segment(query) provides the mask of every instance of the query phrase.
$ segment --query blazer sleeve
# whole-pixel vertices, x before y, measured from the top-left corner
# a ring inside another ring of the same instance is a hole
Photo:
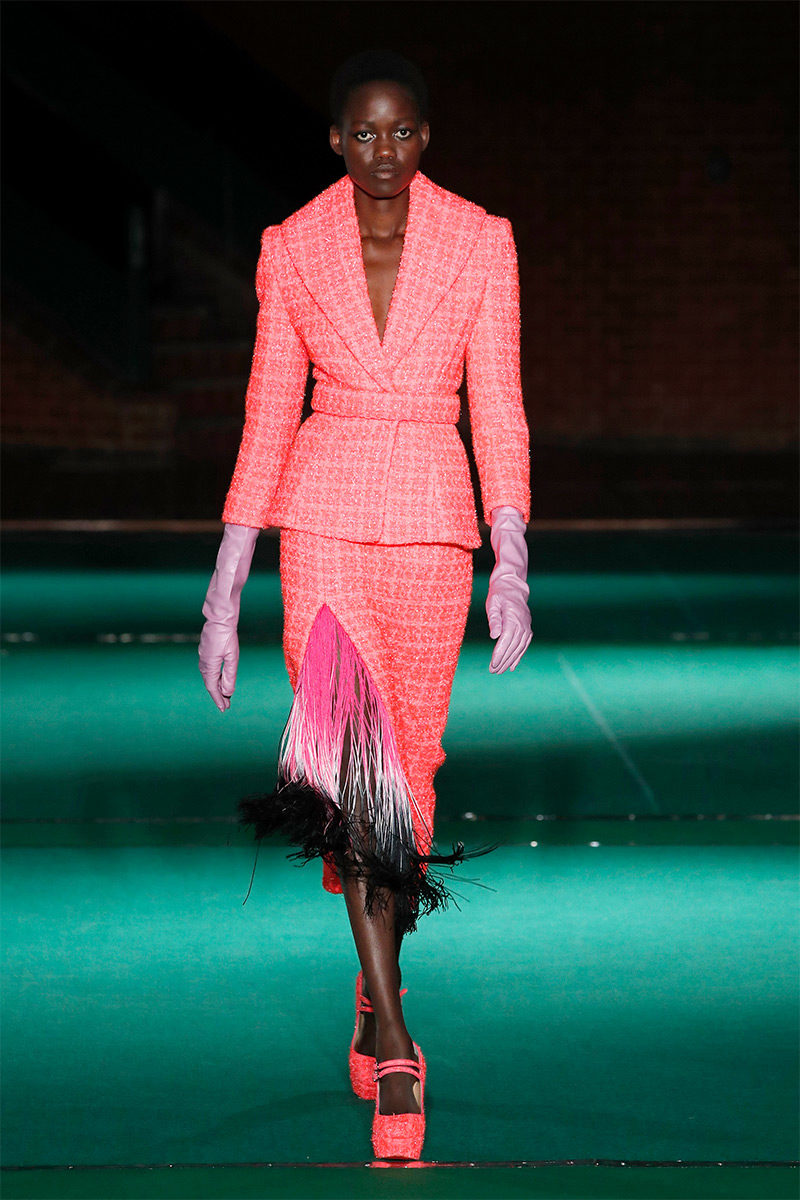
[[[526,522],[530,519],[530,467],[529,434],[523,404],[520,375],[520,318],[517,256],[510,222],[504,218],[490,217],[489,265],[485,289],[475,324],[466,349],[467,390],[474,452],[480,483],[484,519],[490,523],[492,510],[501,505],[512,505],[521,512]]]
[[[279,234],[277,225],[263,230],[256,276],[256,287],[259,303],[255,344],[245,402],[245,422],[236,464],[222,514],[222,522],[265,528],[268,524],[268,513],[301,418],[309,361],[305,347],[289,317],[278,285],[271,252],[271,240]]]

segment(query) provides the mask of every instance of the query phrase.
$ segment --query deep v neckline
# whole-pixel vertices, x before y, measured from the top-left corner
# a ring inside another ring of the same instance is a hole
[[[403,250],[392,295],[382,342],[379,337],[369,297],[353,194],[353,182],[347,174],[284,223],[281,237],[300,282],[353,357],[381,390],[394,387],[395,371],[462,272],[488,217],[485,210],[437,187],[420,170],[411,181],[409,211]]]
[[[415,185],[420,175],[417,171],[409,186],[409,200],[407,217],[402,249],[384,325],[383,337],[381,337],[370,297],[357,211],[355,205],[355,185],[351,183],[350,194],[350,203],[352,214],[352,234],[357,254],[359,285],[365,299],[370,318],[371,331],[381,351],[385,351],[389,335],[394,323],[393,316],[398,307],[398,298],[403,284],[410,255],[409,247],[411,239],[416,208],[415,197]]]

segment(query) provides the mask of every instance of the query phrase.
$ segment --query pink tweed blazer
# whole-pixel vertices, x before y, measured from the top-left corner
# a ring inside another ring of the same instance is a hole
[[[459,388],[465,368],[472,435],[485,517],[498,505],[513,505],[529,520],[529,440],[520,387],[518,274],[511,223],[439,187],[418,172],[410,185],[409,213],[401,260],[382,342],[369,300],[351,179],[346,175],[281,224],[264,229],[255,283],[260,305],[241,445],[223,513],[224,522],[260,527],[279,526],[363,543],[450,543],[473,549],[481,544],[466,452],[455,426],[460,414]],[[300,423],[309,361],[313,364],[312,415]]]

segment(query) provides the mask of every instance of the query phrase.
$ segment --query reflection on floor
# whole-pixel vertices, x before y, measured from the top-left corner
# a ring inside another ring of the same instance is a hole
[[[796,778],[796,602],[790,537],[638,536],[530,539],[536,642],[515,675],[491,677],[484,625],[485,563],[478,557],[474,604],[454,690],[436,813],[439,840],[500,841],[500,849],[456,872],[460,908],[425,920],[404,949],[407,1018],[429,1061],[427,1158],[440,1162],[626,1161],[785,1162],[796,1159]],[[279,844],[261,848],[251,899],[242,907],[255,849],[230,819],[237,797],[272,782],[277,745],[291,698],[280,647],[280,593],[269,544],[245,594],[239,684],[232,709],[222,717],[206,698],[195,660],[200,606],[208,575],[197,551],[175,542],[170,570],[166,546],[142,540],[96,566],[84,551],[14,545],[6,568],[3,649],[4,691],[5,1165],[219,1163],[356,1163],[369,1160],[369,1109],[348,1091],[346,1060],[355,959],[341,900],[322,893],[317,866],[297,868]],[[793,1195],[778,1167],[756,1192],[754,1175],[672,1192],[650,1170],[649,1182],[584,1183],[560,1174],[557,1195]],[[545,1175],[509,1168],[459,1195],[545,1195]],[[13,1173],[5,1195],[59,1195],[36,1173]],[[234,1195],[220,1174],[191,1184],[195,1195]],[[455,1195],[455,1169],[444,1183],[420,1185],[419,1195]],[[158,1195],[179,1195],[179,1182],[160,1182]],[[241,1176],[236,1194],[257,1194]]]

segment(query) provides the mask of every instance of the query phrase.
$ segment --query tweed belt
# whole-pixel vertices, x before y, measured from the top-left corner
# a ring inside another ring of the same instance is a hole
[[[312,395],[311,406],[314,412],[350,418],[375,419],[423,422],[441,424],[457,424],[460,412],[460,398],[456,392],[387,391],[352,389],[339,385],[317,382]]]

